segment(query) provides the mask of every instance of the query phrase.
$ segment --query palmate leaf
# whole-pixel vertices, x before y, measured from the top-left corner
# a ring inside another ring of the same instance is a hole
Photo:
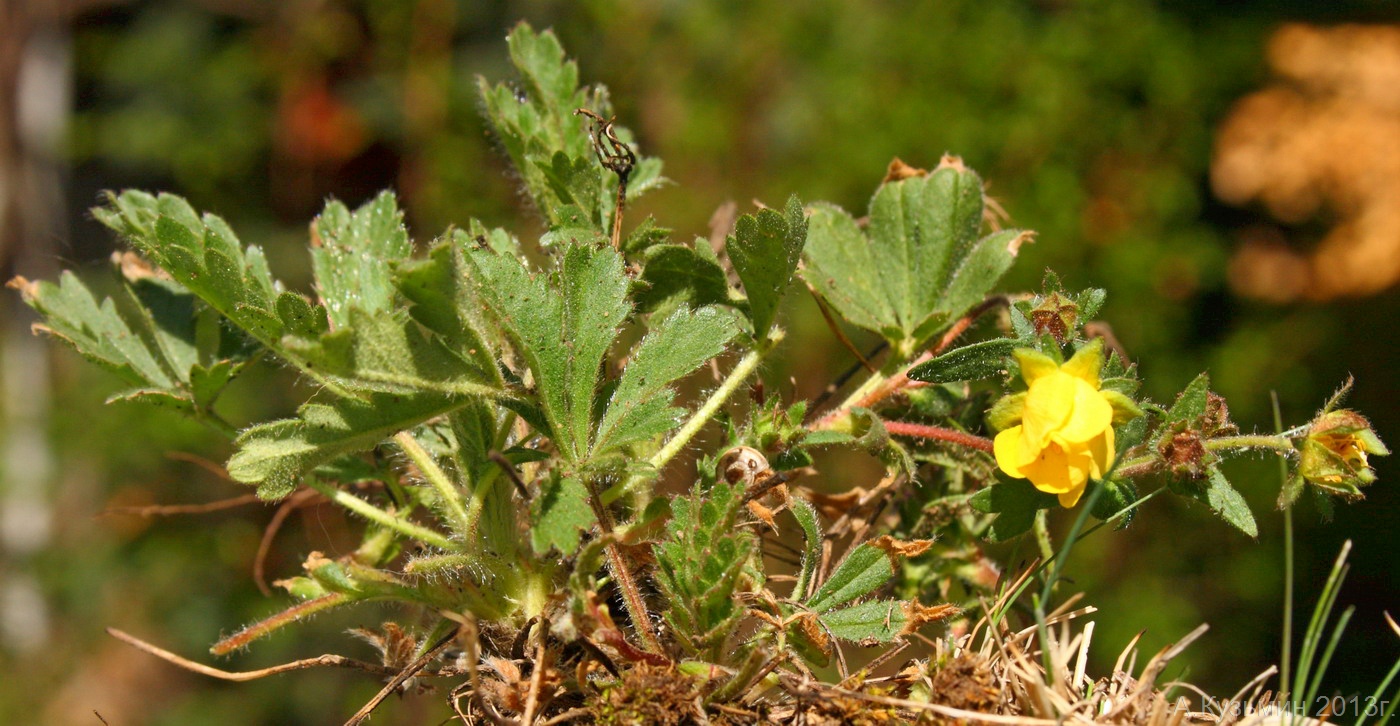
[[[683,308],[664,320],[645,336],[631,357],[599,425],[592,448],[594,455],[663,433],[674,427],[682,411],[670,405],[674,394],[667,384],[690,373],[707,361],[721,354],[738,329],[731,313],[713,306],[693,311]]]
[[[873,600],[844,608],[832,610],[821,615],[820,622],[832,636],[851,641],[875,641],[886,644],[905,631],[910,622],[908,604],[897,600]]]
[[[482,245],[503,254],[514,254],[517,246],[513,238],[501,230],[487,230],[474,221],[472,233],[456,230],[449,239],[432,246],[426,259],[406,261],[395,268],[393,278],[397,290],[410,304],[409,313],[419,323],[439,336],[447,346],[459,355],[474,360],[484,368],[494,368],[496,358],[495,349],[501,341],[490,339],[491,328],[483,319],[482,304],[469,278],[475,271],[465,258],[467,250],[476,245]]]
[[[194,296],[174,282],[157,278],[142,267],[127,275],[117,275],[123,294],[120,300],[104,299],[100,302],[72,272],[63,272],[57,284],[16,278],[9,284],[20,291],[24,301],[44,317],[44,323],[35,328],[65,342],[86,358],[116,374],[135,389],[113,396],[111,400],[145,401],[194,414],[208,409],[234,375],[246,364],[249,351],[221,331],[218,316],[200,306]]]
[[[853,217],[833,205],[814,205],[810,219],[804,278],[849,322],[880,334],[904,354],[981,301],[1011,265],[1027,233],[1011,230],[980,236],[983,219],[982,184],[978,176],[959,162],[947,160],[929,175],[882,183],[871,202],[869,228],[863,232]]]
[[[316,284],[332,326],[337,329],[349,326],[352,307],[373,314],[392,310],[394,289],[390,277],[392,265],[408,258],[413,250],[393,193],[386,191],[351,213],[341,202],[331,201],[314,222],[311,254]]]
[[[645,312],[663,309],[670,305],[687,304],[693,307],[721,304],[731,304],[729,284],[724,271],[706,242],[700,240],[694,248],[681,245],[657,245],[646,250],[643,256],[643,267],[638,289],[633,295],[639,309]]]
[[[890,580],[895,572],[891,556],[883,550],[865,542],[857,547],[834,569],[830,575],[804,604],[811,611],[821,613],[865,596]]]
[[[748,310],[755,337],[761,339],[766,337],[775,319],[779,303],[790,284],[807,237],[807,225],[800,202],[794,195],[789,200],[782,215],[771,209],[762,210],[756,215],[744,215],[737,221],[734,233],[727,241],[726,249],[745,290],[748,300]]]
[[[1174,493],[1194,499],[1204,504],[1216,515],[1248,536],[1257,539],[1258,527],[1246,500],[1230,483],[1217,466],[1210,466],[1204,481],[1184,480],[1174,480],[1168,486]]]
[[[507,37],[511,60],[520,77],[520,88],[478,80],[478,90],[486,110],[486,116],[534,202],[554,231],[573,230],[573,234],[547,234],[546,244],[593,234],[609,235],[618,179],[598,164],[586,122],[574,114],[576,109],[587,108],[606,118],[611,112],[606,92],[602,87],[580,88],[577,64],[568,60],[556,36],[550,31],[538,33],[522,22]],[[629,200],[662,183],[660,160],[639,156],[630,176],[627,195]],[[625,128],[613,127],[620,141],[631,144],[633,138]]]
[[[325,308],[312,305],[295,293],[278,291],[259,247],[243,248],[225,222],[215,215],[198,215],[182,198],[167,194],[156,196],[137,191],[126,191],[109,199],[107,206],[92,210],[97,219],[118,233],[177,282],[268,349],[327,386],[341,390],[281,343],[284,335],[313,336],[325,331],[328,325]]]
[[[594,513],[588,502],[588,493],[583,483],[577,477],[561,476],[556,473],[543,482],[540,494],[531,500],[530,533],[531,543],[536,553],[545,553],[552,548],[570,556],[575,552],[583,532],[594,524]]]
[[[579,465],[625,445],[663,433],[675,426],[678,410],[671,407],[672,393],[669,385],[720,353],[738,330],[731,316],[716,308],[677,312],[646,335],[630,358],[629,364],[606,402],[597,401],[603,361],[630,309],[627,299],[628,280],[621,257],[612,249],[570,244],[557,268],[548,274],[532,275],[517,257],[474,248],[467,255],[480,298],[491,311],[532,374],[545,429],[567,462]]]
[[[567,248],[559,268],[549,275],[532,276],[518,258],[485,250],[473,250],[467,257],[475,268],[479,294],[500,322],[534,376],[538,396],[552,436],[566,460],[579,463],[587,457],[593,425],[592,411],[601,365],[619,327],[630,310],[626,297],[627,280],[621,258],[614,251],[578,245]]]

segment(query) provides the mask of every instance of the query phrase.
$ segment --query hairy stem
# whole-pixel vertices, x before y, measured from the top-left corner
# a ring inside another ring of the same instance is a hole
[[[253,641],[262,638],[283,627],[314,614],[349,602],[348,596],[341,593],[330,593],[297,604],[280,612],[246,627],[236,633],[221,640],[211,647],[210,652],[215,655],[224,655],[246,646]]]
[[[884,421],[884,425],[889,434],[944,441],[987,452],[993,452],[993,444],[992,440],[950,428],[894,421]]]
[[[603,536],[609,538],[605,548],[609,571],[623,596],[624,603],[635,629],[642,639],[646,650],[659,654],[664,653],[659,638],[652,625],[649,612],[643,596],[619,546],[613,537],[615,525],[605,503],[593,482],[589,481],[587,485],[589,492],[589,500]]]
[[[435,458],[406,430],[394,435],[394,440],[417,467],[436,492],[453,526],[464,541],[471,541],[475,528],[475,520],[469,516],[464,506],[460,491],[438,464]]]
[[[661,469],[685,448],[694,437],[719,411],[722,406],[747,380],[756,369],[761,361],[783,338],[785,334],[781,329],[774,328],[767,339],[762,340],[744,356],[720,385],[675,434],[648,462],[654,469]]]
[[[356,496],[309,476],[305,480],[306,484],[337,504],[369,520],[400,533],[405,536],[419,541],[426,545],[445,550],[459,550],[460,546],[438,532],[426,528],[397,515],[383,510]]]
[[[1210,451],[1221,451],[1233,449],[1258,448],[1268,448],[1287,453],[1295,450],[1291,440],[1279,435],[1268,435],[1250,434],[1215,438],[1204,442],[1206,449]]]

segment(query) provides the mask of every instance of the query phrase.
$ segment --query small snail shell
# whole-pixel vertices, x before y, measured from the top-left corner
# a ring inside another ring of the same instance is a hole
[[[746,446],[738,446],[727,451],[720,457],[717,468],[717,473],[728,483],[744,482],[746,486],[752,486],[757,481],[771,473],[771,468],[765,456],[756,449]]]

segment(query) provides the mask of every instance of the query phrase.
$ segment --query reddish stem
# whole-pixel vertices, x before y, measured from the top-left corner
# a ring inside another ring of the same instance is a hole
[[[993,443],[990,439],[947,428],[927,425],[893,421],[886,421],[882,423],[890,434],[945,441],[969,448],[977,449],[989,453],[993,451]]]
[[[1006,297],[998,296],[985,300],[954,323],[940,339],[938,343],[905,366],[896,374],[885,380],[855,403],[853,407],[870,408],[897,392],[919,382],[909,380],[907,373],[913,368],[932,359],[942,353],[978,319],[984,314],[1007,302]],[[841,407],[830,412],[808,428],[820,431],[848,411],[852,407]]]

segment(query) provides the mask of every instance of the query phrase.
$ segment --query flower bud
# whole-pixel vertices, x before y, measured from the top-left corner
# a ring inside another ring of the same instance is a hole
[[[1305,480],[1329,493],[1351,500],[1363,498],[1359,488],[1370,484],[1376,477],[1368,461],[1368,455],[1387,456],[1389,451],[1374,432],[1366,419],[1354,411],[1343,409],[1324,413],[1312,422],[1306,435],[1299,446],[1300,456],[1299,472]]]

